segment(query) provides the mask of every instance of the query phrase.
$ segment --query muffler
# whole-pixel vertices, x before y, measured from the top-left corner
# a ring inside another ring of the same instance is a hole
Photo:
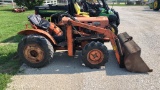
[[[148,72],[152,72],[152,69],[149,68],[140,56],[141,52],[141,48],[134,42],[132,37],[130,36],[125,32],[124,33],[118,34],[118,38],[120,42],[122,51],[123,53],[123,59],[121,59],[120,63],[121,61],[124,62],[120,64],[124,64],[127,70],[131,72],[139,72],[143,73]]]

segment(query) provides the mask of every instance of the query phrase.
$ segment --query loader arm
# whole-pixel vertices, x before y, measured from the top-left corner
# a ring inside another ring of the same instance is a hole
[[[68,22],[66,24],[70,26],[70,27],[72,26],[76,26],[85,28],[96,32],[100,34],[102,34],[106,37],[104,38],[109,38],[110,41],[112,46],[115,53],[116,58],[120,66],[120,67],[124,65],[124,66],[128,71],[133,72],[142,72],[140,73],[152,72],[152,69],[150,69],[140,56],[141,50],[141,48],[133,41],[131,36],[129,36],[126,32],[122,33],[117,36],[113,33],[110,30],[98,27],[91,25],[86,24],[76,21],[69,19],[68,18]],[[71,27],[70,29],[72,30]]]
[[[115,55],[119,64],[120,64],[120,55],[115,41],[117,38],[117,36],[108,29],[106,29],[98,27],[91,25],[85,24],[80,22],[74,21],[69,19],[68,21],[69,25],[71,25],[85,28],[99,33],[100,34],[104,34],[105,38],[109,38],[110,41],[112,46],[115,53]]]

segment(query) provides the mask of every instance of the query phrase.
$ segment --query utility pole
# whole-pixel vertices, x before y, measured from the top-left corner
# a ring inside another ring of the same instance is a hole
[[[13,0],[12,0],[12,4],[13,8],[15,8]]]

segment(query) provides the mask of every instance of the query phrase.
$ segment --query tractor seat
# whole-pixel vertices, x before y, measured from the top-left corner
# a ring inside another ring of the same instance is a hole
[[[47,20],[43,19],[42,19],[40,15],[31,15],[27,17],[29,18],[28,19],[32,24],[36,26],[40,29],[47,30],[49,28],[50,24]]]
[[[89,17],[89,13],[85,12],[81,12],[81,9],[77,2],[75,2],[74,5],[74,7],[78,15],[83,15],[81,16]]]

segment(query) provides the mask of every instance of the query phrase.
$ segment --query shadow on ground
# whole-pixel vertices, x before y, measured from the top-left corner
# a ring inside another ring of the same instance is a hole
[[[139,73],[133,73],[126,71],[127,70],[123,68],[119,68],[119,66],[115,58],[114,52],[111,50],[110,52],[109,50],[110,58],[109,56],[109,61],[110,62],[106,63],[105,68],[103,67],[100,69],[91,69],[87,67],[84,66],[81,61],[81,52],[77,52],[75,56],[74,57],[70,57],[68,56],[66,51],[61,52],[57,52],[54,54],[54,58],[53,59],[50,63],[50,64],[42,68],[33,68],[26,66],[28,65],[23,64],[20,70],[21,73],[18,74],[24,75],[41,74],[70,74],[79,73],[92,72],[103,71],[107,73],[105,74],[110,76],[119,75],[134,75]]]
[[[23,36],[22,35],[18,35],[17,33],[17,35],[9,37],[6,39],[0,42],[1,43],[18,43],[21,39]]]
[[[158,11],[154,11],[154,10],[149,8],[149,6],[147,7],[143,7],[145,8],[141,11],[152,12],[159,12],[159,9]]]
[[[141,11],[152,12],[160,12],[160,11],[155,11],[152,9],[146,9]]]

